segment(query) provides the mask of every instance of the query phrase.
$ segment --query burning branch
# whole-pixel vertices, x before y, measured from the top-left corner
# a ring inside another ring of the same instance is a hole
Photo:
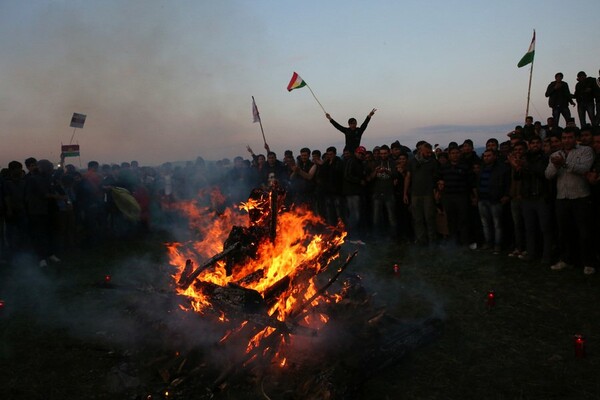
[[[232,245],[228,247],[208,260],[187,276],[180,285],[180,288],[183,290],[187,289],[202,272],[210,267],[220,260],[226,257],[230,253],[238,249],[240,245],[238,241]],[[187,268],[187,261],[186,266]]]
[[[328,283],[321,288],[312,296],[293,311],[290,314],[290,318],[296,320],[300,313],[306,308],[311,305],[314,300],[323,295],[328,288],[336,281],[348,266],[352,260],[358,253],[358,251],[354,251],[351,255],[349,255],[345,262],[338,270],[334,276],[329,279]]]

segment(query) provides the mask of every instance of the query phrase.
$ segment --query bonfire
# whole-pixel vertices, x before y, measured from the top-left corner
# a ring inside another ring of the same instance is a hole
[[[211,205],[200,207],[193,201],[176,203],[171,206],[186,214],[195,239],[184,243],[168,243],[170,262],[176,271],[172,276],[177,293],[185,300],[180,307],[222,326],[223,334],[219,344],[243,350],[223,369],[213,383],[213,389],[222,388],[235,375],[244,372],[267,376],[288,368],[291,360],[297,372],[300,364],[307,366],[307,358],[315,369],[321,360],[318,356],[305,357],[308,345],[313,351],[324,352],[315,338],[331,336],[326,329],[332,318],[348,322],[358,334],[390,318],[381,310],[369,309],[364,315],[356,314],[357,307],[362,307],[364,311],[369,299],[361,288],[359,276],[347,274],[340,284],[334,285],[357,255],[357,251],[350,252],[345,260],[340,260],[340,253],[346,234],[343,223],[331,227],[305,207],[285,207],[285,192],[274,185],[267,189],[255,189],[247,201],[234,207],[215,207],[215,200],[221,197],[213,193]],[[323,387],[309,396],[305,389],[306,396],[321,397],[325,391],[330,394],[332,389]],[[380,365],[376,352],[370,352],[368,357]],[[394,354],[390,353],[385,359],[394,360]],[[316,386],[307,384],[312,378],[304,381],[303,386]],[[364,357],[357,352],[357,359]],[[334,272],[332,265],[338,266]]]

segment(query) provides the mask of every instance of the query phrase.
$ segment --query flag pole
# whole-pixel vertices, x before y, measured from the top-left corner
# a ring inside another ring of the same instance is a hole
[[[327,113],[322,105],[315,95],[314,93],[308,84],[305,82],[306,87],[308,88],[315,99],[319,105],[322,109],[325,114]]]
[[[256,108],[256,111],[258,118],[257,117],[260,126],[264,144],[266,145],[266,140],[263,127],[262,124],[262,120],[258,111],[258,109],[255,102],[254,96],[252,96],[253,104]]]
[[[73,142],[73,141],[76,131],[77,128],[74,128],[69,144],[72,144]]]
[[[532,60],[530,69],[529,80],[527,98],[526,110],[525,117],[525,121],[529,115],[530,94],[531,88],[532,78],[532,74],[533,70],[534,60]]]

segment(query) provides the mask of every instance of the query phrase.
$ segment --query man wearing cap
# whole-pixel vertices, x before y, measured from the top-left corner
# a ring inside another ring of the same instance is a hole
[[[333,126],[345,135],[345,146],[352,154],[360,144],[361,138],[369,123],[376,110],[377,109],[373,108],[364,121],[360,127],[357,127],[357,120],[354,118],[350,118],[348,121],[349,126],[345,127],[341,125],[331,118],[329,113],[324,114],[330,122]]]

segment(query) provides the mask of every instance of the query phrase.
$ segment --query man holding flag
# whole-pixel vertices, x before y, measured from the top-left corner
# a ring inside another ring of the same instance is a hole
[[[330,121],[333,126],[345,135],[345,149],[349,151],[352,155],[360,144],[361,138],[371,118],[374,114],[376,110],[375,108],[372,109],[361,126],[357,128],[357,120],[351,117],[348,121],[349,127],[344,127],[331,118],[330,114],[326,112],[324,108],[314,94],[314,93],[308,84],[295,72],[294,73],[287,87],[288,92],[298,88],[307,87],[325,114],[326,118]]]
[[[341,125],[333,119],[331,117],[329,113],[324,114],[330,122],[333,126],[345,135],[345,148],[353,154],[357,147],[360,146],[361,138],[369,123],[376,110],[377,109],[373,108],[364,121],[360,127],[357,127],[357,120],[354,118],[350,118],[348,121],[349,126],[345,127]]]

